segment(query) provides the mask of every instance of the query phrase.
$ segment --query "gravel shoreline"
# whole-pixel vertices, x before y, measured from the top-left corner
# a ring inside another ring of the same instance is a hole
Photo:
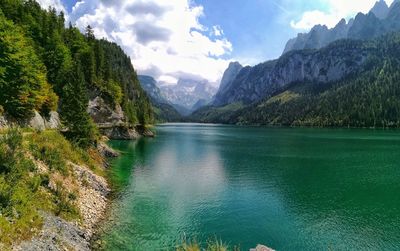
[[[81,251],[92,250],[91,240],[96,232],[98,224],[103,220],[106,215],[107,209],[109,205],[109,195],[111,190],[107,181],[105,178],[96,174],[87,167],[69,163],[72,167],[79,187],[79,194],[77,203],[81,216],[81,221],[67,221],[59,217],[46,212],[40,212],[43,219],[43,226],[38,235],[27,241],[22,242],[17,245],[12,247],[12,250],[21,251],[32,251],[43,250],[54,251],[77,250]],[[105,144],[101,142],[101,154],[106,157],[115,157],[119,155]]]

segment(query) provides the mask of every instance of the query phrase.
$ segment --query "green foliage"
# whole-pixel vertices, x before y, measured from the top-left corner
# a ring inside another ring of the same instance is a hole
[[[40,230],[42,222],[40,211],[49,211],[65,219],[80,219],[79,211],[76,205],[78,194],[74,188],[72,172],[69,162],[93,167],[95,160],[85,151],[73,145],[58,132],[54,131],[34,132],[28,133],[24,136],[20,129],[10,129],[0,136],[0,243],[10,245],[19,241],[29,238]],[[38,160],[42,163],[39,169]]]
[[[29,237],[41,224],[41,220],[36,209],[40,206],[41,198],[39,190],[39,183],[35,176],[33,178],[28,174],[35,169],[34,165],[31,160],[27,158],[23,148],[22,133],[16,129],[12,129],[0,138],[0,228],[0,243],[10,243],[15,241],[15,237],[22,239]]]
[[[63,13],[58,13],[53,7],[43,11],[39,4],[33,0],[26,1],[20,0],[0,0],[0,105],[4,107],[5,113],[19,120],[29,118],[35,109],[45,115],[56,109],[58,103],[62,104],[60,111],[67,127],[73,130],[67,135],[80,145],[90,145],[95,139],[95,132],[94,125],[83,111],[83,106],[87,106],[88,100],[87,94],[100,95],[111,105],[121,105],[130,122],[134,124],[139,123],[148,124],[153,122],[153,111],[149,101],[138,82],[136,73],[132,66],[131,60],[117,44],[95,38],[93,30],[89,25],[84,35],[75,27],[64,28],[65,19]],[[78,94],[71,102],[69,98],[75,90]],[[77,110],[65,109],[77,104]],[[77,70],[78,65],[84,66]]]
[[[36,54],[31,41],[26,38],[22,29],[6,19],[0,11],[0,102],[8,113],[16,118],[26,118],[26,116],[31,116],[34,109],[41,111],[44,105],[54,108],[57,101],[50,86],[47,82],[46,75],[46,69]]]
[[[74,142],[83,147],[88,147],[92,145],[96,142],[98,135],[97,130],[92,120],[86,110],[87,108],[88,100],[82,71],[80,66],[78,63],[72,72],[71,71],[69,81],[64,85],[61,107],[61,119],[68,129],[67,136]]]
[[[226,244],[221,241],[223,240],[214,239],[216,240],[209,240],[204,246],[200,244],[195,240],[191,241],[186,239],[183,239],[182,244],[178,245],[179,246],[175,249],[178,251],[203,251],[201,250],[208,251],[226,251],[230,250],[239,251],[240,249],[236,247],[231,248]]]

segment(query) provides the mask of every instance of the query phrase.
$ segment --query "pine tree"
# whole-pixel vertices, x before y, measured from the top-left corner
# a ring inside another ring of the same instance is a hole
[[[88,147],[94,143],[95,143],[98,134],[95,126],[87,111],[88,99],[85,84],[83,73],[80,64],[76,63],[75,67],[69,74],[69,81],[64,85],[61,103],[61,117],[63,124],[68,128],[67,137],[82,147]]]

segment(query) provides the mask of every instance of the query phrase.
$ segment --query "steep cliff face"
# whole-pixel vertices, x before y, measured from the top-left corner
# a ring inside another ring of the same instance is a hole
[[[219,89],[212,103],[212,104],[217,106],[221,104],[218,103],[221,99],[224,93],[229,89],[230,89],[233,82],[239,73],[243,68],[243,66],[238,62],[231,62],[226,70],[223,75],[220,85]],[[203,106],[196,106],[196,110]]]
[[[214,101],[221,106],[233,103],[242,102],[240,103],[249,104],[255,102],[271,95],[286,86],[296,82],[310,82],[323,84],[341,79],[351,73],[356,72],[366,59],[368,49],[358,42],[349,42],[351,43],[338,42],[333,45],[317,51],[307,50],[290,52],[277,60],[271,61],[252,67],[246,67],[241,70],[231,85],[224,93],[219,93],[218,100]]]

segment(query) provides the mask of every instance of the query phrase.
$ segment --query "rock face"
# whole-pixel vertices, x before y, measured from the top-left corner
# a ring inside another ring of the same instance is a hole
[[[221,97],[231,86],[236,77],[243,68],[243,66],[238,62],[231,62],[228,67],[226,71],[224,72],[220,85],[219,89],[212,103],[212,104],[216,106],[221,105],[217,102],[221,99]],[[197,105],[196,110],[200,108],[202,106],[198,106]]]
[[[377,2],[376,3],[373,8],[372,8],[370,12],[372,12],[377,18],[381,19],[385,19],[387,16],[389,12],[389,6],[387,5],[385,0],[381,0]]]
[[[114,125],[116,126],[103,127],[99,127],[101,133],[105,136],[111,139],[118,140],[132,140],[137,139],[141,136],[140,135],[134,128],[129,128],[128,126],[122,125]]]
[[[324,47],[333,42],[340,39],[369,39],[380,36],[386,33],[400,30],[400,2],[397,0],[393,2],[389,8],[384,0],[379,0],[368,14],[358,13],[354,19],[349,20],[348,24],[343,18],[334,28],[329,29],[325,26],[317,25],[313,27],[309,33],[301,33],[295,38],[288,41],[285,47],[283,54],[293,50],[312,49],[318,49]]]
[[[96,124],[120,124],[125,122],[125,116],[120,105],[115,105],[113,108],[111,104],[106,103],[104,99],[99,96],[98,96],[89,101],[88,110],[88,112]]]
[[[225,92],[219,92],[215,101],[216,104],[223,106],[228,104],[240,102],[245,104],[249,104],[260,100],[271,95],[277,91],[292,83],[309,81],[322,84],[338,80],[352,73],[356,72],[366,59],[368,49],[364,48],[361,43],[354,42],[350,45],[347,43],[338,44],[316,51],[294,51],[286,54],[279,59],[263,63],[253,67],[246,67],[241,70],[232,83],[230,88],[226,89]]]
[[[8,118],[4,116],[0,116],[0,129],[3,128],[7,128],[13,125],[19,125],[25,127],[29,127],[39,131],[42,131],[46,129],[57,129],[61,127],[61,123],[60,120],[59,115],[56,111],[51,111],[47,117],[41,115],[36,111],[34,111],[33,117],[30,119],[26,121],[22,122],[15,122],[11,120],[7,119]]]

